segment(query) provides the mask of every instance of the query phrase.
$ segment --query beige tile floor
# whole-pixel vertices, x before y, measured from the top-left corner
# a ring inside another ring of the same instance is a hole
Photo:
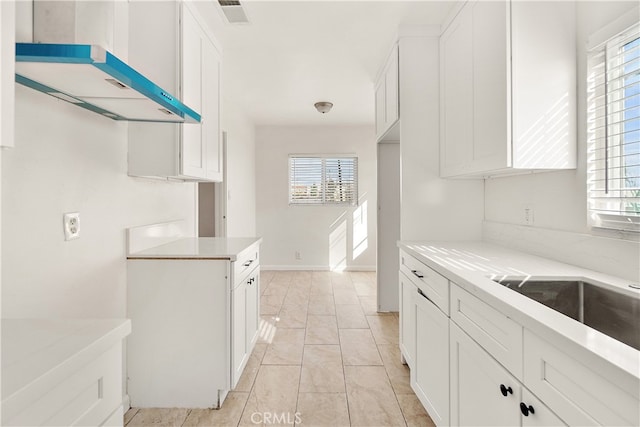
[[[409,369],[400,363],[398,319],[397,313],[376,313],[375,272],[353,272],[263,271],[261,281],[261,318],[260,339],[235,390],[230,392],[221,410],[176,408],[132,409],[125,414],[125,426],[254,426],[258,425],[321,426],[428,426],[434,425],[409,386]]]

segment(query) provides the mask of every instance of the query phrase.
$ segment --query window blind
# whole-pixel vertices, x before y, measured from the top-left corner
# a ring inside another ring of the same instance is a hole
[[[356,205],[358,198],[358,159],[354,156],[302,155],[289,155],[289,203],[303,205]]]
[[[588,205],[590,221],[592,226],[640,232],[640,25],[637,24],[590,51],[588,57],[588,148],[587,152],[588,184]]]

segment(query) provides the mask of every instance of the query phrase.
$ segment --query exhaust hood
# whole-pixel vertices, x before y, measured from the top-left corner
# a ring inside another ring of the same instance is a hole
[[[74,44],[16,43],[16,63],[15,68],[16,82],[115,120],[154,122],[185,123],[199,123],[201,119],[200,115],[109,52],[97,45]]]

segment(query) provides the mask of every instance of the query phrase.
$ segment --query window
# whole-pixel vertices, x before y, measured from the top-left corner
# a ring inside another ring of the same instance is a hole
[[[358,158],[350,155],[331,156],[327,155],[289,155],[289,204],[296,205],[356,205],[358,198]]]
[[[636,24],[630,28],[591,50],[589,54],[588,97],[588,197],[590,223],[597,227],[640,232],[640,25]]]

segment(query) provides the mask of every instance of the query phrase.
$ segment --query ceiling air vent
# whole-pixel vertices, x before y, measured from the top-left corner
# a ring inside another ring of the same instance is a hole
[[[228,22],[232,24],[244,24],[249,22],[247,17],[242,6],[238,0],[217,0]]]

